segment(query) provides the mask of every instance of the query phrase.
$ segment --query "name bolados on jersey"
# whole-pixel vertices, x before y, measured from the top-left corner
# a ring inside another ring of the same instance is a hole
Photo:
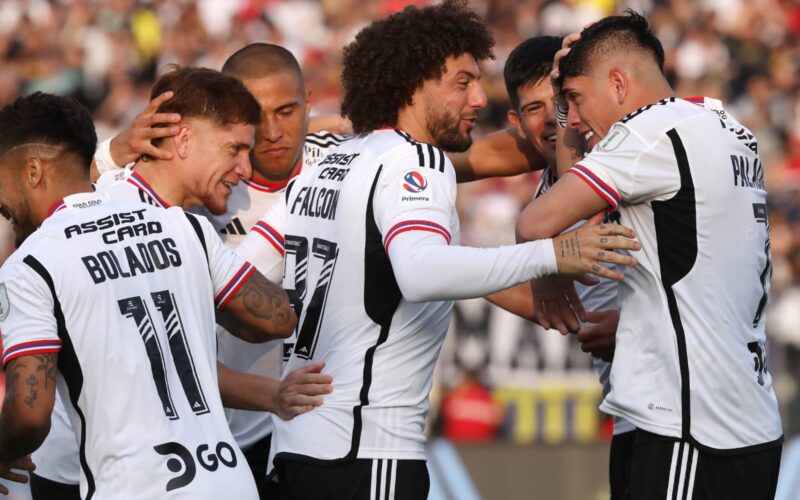
[[[407,231],[426,231],[450,243],[458,240],[459,227],[455,204],[456,189],[454,169],[441,150],[415,141],[402,131],[382,130],[353,138],[297,177],[279,203],[275,204],[237,251],[260,268],[269,267],[285,256],[284,288],[289,292],[299,319],[296,337],[283,373],[320,361],[326,362],[325,372],[334,374],[334,393],[325,396],[324,405],[288,421],[275,419],[271,454],[277,458],[303,457],[306,461],[366,458],[424,459],[424,425],[433,370],[449,321],[453,301],[409,302],[402,297],[386,250],[397,235]]]
[[[634,229],[642,245],[637,267],[627,268],[620,286],[621,316],[611,377],[611,390],[601,405],[603,411],[626,418],[640,428],[653,433],[685,439],[709,452],[734,451],[779,444],[782,440],[781,422],[765,354],[764,313],[769,288],[770,246],[763,172],[755,137],[712,99],[687,100],[669,98],[634,112],[612,126],[607,135],[585,159],[571,169],[614,208],[620,207],[621,223]]]
[[[5,314],[1,318],[5,363],[22,356],[58,352],[59,372],[57,387],[79,444],[82,499],[219,498],[257,498],[253,477],[227,426],[217,386],[214,306],[223,307],[254,267],[223,246],[208,223],[176,209],[162,210],[139,203],[112,202],[104,192],[68,196],[0,269]]]

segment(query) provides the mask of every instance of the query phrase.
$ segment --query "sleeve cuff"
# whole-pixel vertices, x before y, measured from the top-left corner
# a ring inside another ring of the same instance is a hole
[[[398,235],[404,232],[411,231],[425,231],[435,233],[440,235],[445,239],[447,244],[449,245],[451,241],[451,236],[448,230],[436,223],[430,221],[420,220],[410,220],[397,223],[387,232],[383,240],[384,246],[387,252],[391,241]]]
[[[44,340],[25,342],[12,346],[6,349],[3,354],[3,366],[12,360],[21,357],[31,355],[42,354],[57,353],[61,350],[62,341],[57,338],[52,340]]]
[[[610,205],[612,210],[618,208],[621,198],[617,191],[609,186],[590,170],[582,165],[576,163],[568,172],[575,174],[585,182]]]
[[[256,269],[251,263],[246,262],[235,274],[225,287],[219,292],[215,298],[215,304],[218,310],[222,310],[238,291],[241,287],[253,273]]]

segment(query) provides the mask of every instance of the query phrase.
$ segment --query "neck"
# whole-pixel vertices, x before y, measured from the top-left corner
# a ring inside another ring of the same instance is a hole
[[[398,112],[397,124],[393,127],[399,129],[407,133],[415,140],[429,144],[436,145],[427,128],[427,122],[423,113],[419,106],[406,106]]]
[[[302,164],[302,150],[292,165],[294,166],[283,173],[277,173],[269,172],[264,169],[260,169],[258,165],[256,165],[255,161],[251,160],[253,168],[252,178],[257,181],[268,183],[279,183],[290,179],[299,171]]]
[[[144,179],[161,198],[171,206],[178,206],[186,210],[190,208],[192,204],[182,181],[182,176],[177,171],[180,167],[173,164],[168,165],[161,161],[156,160],[154,161],[137,161],[134,171]]]
[[[41,202],[36,204],[33,215],[36,223],[40,224],[47,218],[52,207],[64,198],[71,195],[80,193],[93,192],[93,187],[88,177],[87,178],[68,180],[70,179],[62,179],[57,183],[53,183],[54,189],[41,198]]]
[[[654,81],[645,82],[637,89],[632,91],[627,105],[624,109],[624,116],[641,108],[648,105],[653,104],[662,100],[676,96],[675,92],[668,83],[662,77]]]

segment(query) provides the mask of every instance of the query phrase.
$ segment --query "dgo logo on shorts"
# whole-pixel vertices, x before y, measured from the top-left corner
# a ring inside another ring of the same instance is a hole
[[[411,193],[419,193],[425,190],[428,184],[426,179],[420,172],[412,171],[405,174],[404,179],[403,188],[407,191]]]

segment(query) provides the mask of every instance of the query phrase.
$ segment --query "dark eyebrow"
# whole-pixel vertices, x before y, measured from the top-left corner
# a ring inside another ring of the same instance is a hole
[[[279,112],[286,109],[290,108],[294,108],[299,106],[299,102],[297,101],[291,101],[293,102],[286,103],[279,106],[279,107],[275,110]]]
[[[481,74],[461,69],[456,73],[455,78],[457,78],[460,76],[465,76],[471,79],[481,80]]]
[[[241,142],[237,142],[233,141],[235,142],[229,142],[223,145],[224,149],[235,150],[247,149],[251,149],[252,145],[247,143]]]

